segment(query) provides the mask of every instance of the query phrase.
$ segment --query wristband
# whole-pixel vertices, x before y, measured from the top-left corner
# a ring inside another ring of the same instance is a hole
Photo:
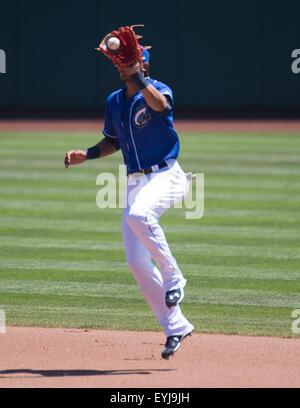
[[[101,151],[98,145],[98,144],[94,146],[87,149],[86,152],[87,153],[86,160],[95,159],[100,157]]]
[[[133,80],[140,90],[141,90],[147,87],[149,83],[144,77],[141,71],[139,71],[133,75],[131,75],[132,80]]]

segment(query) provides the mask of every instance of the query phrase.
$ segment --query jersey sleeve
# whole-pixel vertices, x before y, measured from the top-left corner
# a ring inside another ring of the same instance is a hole
[[[111,115],[111,96],[107,99],[105,107],[105,116],[103,133],[105,137],[109,142],[115,146],[116,150],[119,150],[120,148],[118,137],[116,134]]]
[[[164,111],[160,112],[156,112],[162,117],[169,117],[172,113],[174,106],[173,97],[173,93],[171,89],[165,84],[161,82],[155,80],[152,84],[162,95],[164,95],[167,101],[167,105]]]
[[[173,109],[174,105],[173,97],[173,93],[172,91],[167,85],[157,81],[155,84],[153,84],[158,91],[166,97],[169,103],[171,108]]]
[[[118,139],[118,136],[116,134],[113,123],[111,115],[111,108],[112,98],[113,97],[109,96],[106,102],[105,107],[105,113],[104,126],[103,133],[106,138],[116,140]]]

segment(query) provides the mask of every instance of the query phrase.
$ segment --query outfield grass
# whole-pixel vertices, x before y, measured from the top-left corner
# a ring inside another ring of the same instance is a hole
[[[300,134],[252,134],[182,134],[180,162],[184,171],[205,172],[205,216],[198,220],[185,220],[185,209],[171,209],[160,219],[172,250],[188,281],[182,308],[187,317],[194,323],[196,332],[234,333],[255,335],[300,336],[292,332],[292,311],[300,308],[300,230]],[[0,249],[0,309],[4,309],[8,325],[99,328],[108,329],[161,330],[159,326],[139,292],[132,276],[125,263],[121,232],[121,209],[99,209],[95,202],[97,190],[96,177],[101,172],[118,173],[118,164],[122,162],[121,153],[98,161],[93,161],[65,170],[63,164],[64,153],[71,148],[84,148],[94,144],[102,137],[93,133],[43,133],[39,134],[19,133],[0,133],[1,152],[0,173],[0,223],[1,238]]]

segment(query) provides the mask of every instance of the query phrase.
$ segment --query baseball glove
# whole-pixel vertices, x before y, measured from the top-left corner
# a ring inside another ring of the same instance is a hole
[[[143,47],[139,45],[138,40],[141,36],[135,34],[133,28],[139,26],[143,27],[143,25],[135,25],[131,26],[120,27],[118,31],[113,31],[105,36],[96,50],[100,51],[113,61],[112,62],[123,70],[127,67],[132,65],[137,62],[142,62],[142,51]],[[107,41],[112,37],[115,37],[119,39],[120,45],[118,49],[114,51],[109,49],[107,45]]]

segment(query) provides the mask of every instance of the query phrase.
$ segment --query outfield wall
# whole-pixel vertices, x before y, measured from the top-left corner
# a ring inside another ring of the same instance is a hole
[[[63,108],[101,110],[109,93],[122,85],[115,70],[108,59],[94,50],[103,36],[113,29],[126,24],[145,24],[145,28],[136,30],[144,36],[144,44],[152,46],[151,75],[167,83],[174,89],[176,108],[211,109],[251,108],[296,109],[300,108],[300,27],[299,22],[300,0],[273,1],[269,0],[187,1],[152,1],[147,3],[134,0],[127,2],[116,0],[112,3],[96,0],[54,0],[50,1],[32,0],[12,0],[1,4],[0,13],[0,111],[19,108],[50,108],[59,110]]]

